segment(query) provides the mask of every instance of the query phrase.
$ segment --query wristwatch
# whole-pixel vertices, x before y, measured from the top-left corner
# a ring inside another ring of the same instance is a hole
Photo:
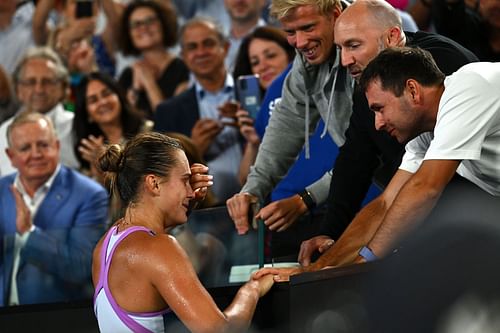
[[[316,207],[316,204],[310,192],[306,189],[305,189],[300,193],[299,194],[302,200],[310,212],[311,211]]]

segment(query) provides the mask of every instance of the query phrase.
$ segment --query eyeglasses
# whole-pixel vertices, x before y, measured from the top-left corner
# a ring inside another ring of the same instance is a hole
[[[31,88],[35,87],[38,83],[44,88],[50,87],[54,86],[60,82],[60,80],[56,78],[43,78],[39,79],[35,78],[31,78],[27,79],[22,79],[18,81],[20,85]]]
[[[158,18],[154,16],[149,16],[151,17],[147,17],[142,20],[134,20],[129,22],[129,28],[132,30],[138,29],[142,26],[148,27],[154,24],[158,21]]]

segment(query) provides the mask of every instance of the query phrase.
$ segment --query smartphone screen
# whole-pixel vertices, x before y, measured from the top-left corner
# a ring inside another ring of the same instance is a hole
[[[246,110],[249,114],[251,118],[255,119],[256,118],[260,108],[261,98],[261,94],[258,76],[256,75],[244,75],[237,78],[237,98],[240,103],[242,109]]]
[[[75,16],[76,18],[80,18],[91,17],[93,14],[92,1],[90,0],[77,0],[76,3]]]

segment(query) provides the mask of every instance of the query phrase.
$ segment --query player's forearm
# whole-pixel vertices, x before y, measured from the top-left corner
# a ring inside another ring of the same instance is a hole
[[[250,281],[243,286],[238,292],[233,301],[224,312],[227,318],[228,322],[225,332],[233,332],[244,331],[249,325],[255,311],[259,298],[259,292],[255,281]]]
[[[370,241],[380,225],[387,209],[383,198],[379,197],[366,206],[354,219],[342,235],[327,252],[326,252],[315,262],[306,269],[309,270],[318,270],[327,266],[339,266],[352,263],[357,256],[359,249]]]
[[[441,190],[430,188],[424,185],[411,181],[401,190],[393,204],[392,204],[374,237],[367,245],[377,257],[382,257],[391,251],[398,240],[416,227],[431,211],[440,197]]]

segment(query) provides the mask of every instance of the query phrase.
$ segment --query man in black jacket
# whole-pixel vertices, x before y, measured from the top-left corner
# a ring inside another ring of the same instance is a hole
[[[348,235],[336,244],[331,240],[337,240],[350,223],[360,208],[361,203],[372,181],[382,187],[387,185],[399,166],[405,147],[383,131],[376,131],[374,124],[374,114],[369,108],[364,92],[356,90],[353,97],[353,112],[346,134],[346,142],[341,148],[334,167],[328,203],[328,211],[324,221],[322,234],[302,243],[299,260],[306,270],[316,270],[328,265],[339,265],[348,263],[357,256],[357,251],[365,239],[352,239]],[[413,33],[402,32],[400,19],[392,7],[382,0],[358,0],[341,14],[335,26],[335,42],[341,49],[342,65],[346,67],[354,78],[358,79],[363,70],[378,53],[387,47],[398,46],[420,47],[430,52],[441,70],[448,75],[467,63],[478,61],[475,55],[457,43],[443,36],[421,32]],[[311,255],[317,250],[321,252],[329,251],[309,266]]]

